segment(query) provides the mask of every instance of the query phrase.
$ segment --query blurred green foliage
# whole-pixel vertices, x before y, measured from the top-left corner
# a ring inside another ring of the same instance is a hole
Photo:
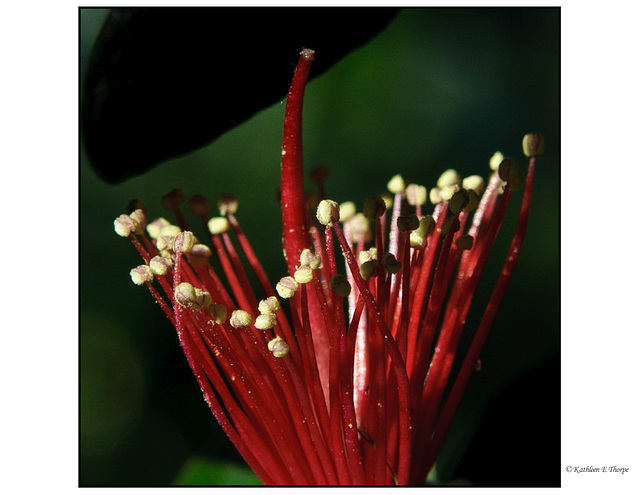
[[[215,462],[208,460],[195,457],[188,460],[178,474],[174,482],[175,485],[260,485],[262,484],[258,477],[247,467],[242,467],[235,464],[220,462]]]
[[[407,179],[431,187],[444,168],[457,168],[463,175],[488,174],[488,160],[497,149],[525,164],[520,142],[526,132],[540,132],[546,135],[547,151],[539,162],[527,238],[516,272],[482,358],[484,368],[472,381],[437,467],[442,480],[451,476],[493,396],[520,375],[559,353],[559,9],[455,9],[407,9],[380,35],[309,85],[305,102],[304,140],[307,169],[323,163],[333,170],[326,186],[328,196],[340,202],[350,199],[361,205],[365,197],[383,191],[390,176],[400,172]],[[97,178],[82,155],[80,161],[80,253],[81,339],[80,485],[153,486],[177,483],[217,483],[218,478],[193,478],[180,470],[193,455],[219,462],[230,476],[229,463],[243,463],[209,412],[181,352],[174,331],[145,290],[131,284],[128,271],[140,262],[134,248],[113,233],[112,223],[133,197],[145,201],[150,217],[165,215],[159,198],[173,188],[181,188],[189,195],[202,192],[212,199],[222,193],[234,193],[240,201],[238,217],[273,281],[284,273],[279,207],[276,201],[284,104],[280,103],[264,111],[205,148],[166,163],[121,185],[107,185]],[[467,324],[473,329],[503,261],[515,224],[517,206],[513,205],[489,264]],[[80,70],[106,11],[97,9],[81,10]],[[522,446],[522,452],[508,453],[525,460],[534,448],[555,450],[557,443],[544,446]],[[550,415],[559,414],[555,397],[549,397]],[[224,478],[224,482],[245,483],[238,478]],[[486,456],[502,455],[487,448]],[[197,471],[215,472],[198,464]]]

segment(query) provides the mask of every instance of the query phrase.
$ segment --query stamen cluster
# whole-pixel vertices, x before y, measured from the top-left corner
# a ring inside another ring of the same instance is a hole
[[[515,161],[498,153],[489,161],[493,172],[487,183],[478,175],[463,179],[453,170],[444,171],[433,189],[406,183],[399,174],[388,182],[389,195],[368,197],[360,213],[351,201],[341,205],[324,197],[325,168],[311,174],[322,196],[313,215],[309,214],[303,186],[301,147],[302,97],[314,51],[303,49],[290,91],[285,116],[281,174],[282,178],[283,244],[288,273],[272,285],[235,216],[239,203],[231,195],[218,198],[219,216],[209,218],[209,202],[203,195],[192,196],[187,205],[208,231],[209,245],[200,242],[192,232],[180,207],[186,196],[177,189],[163,197],[163,205],[175,214],[177,226],[160,217],[149,223],[141,203],[114,221],[115,232],[131,240],[145,262],[131,271],[133,283],[146,286],[177,331],[179,341],[211,411],[246,461],[266,484],[333,485],[423,484],[435,461],[471,375],[478,369],[479,357],[518,258],[526,230],[536,158],[544,149],[544,137],[534,133],[524,137],[523,149],[530,162],[525,179]],[[518,222],[504,266],[468,350],[459,351],[459,342],[479,279],[514,192],[525,185]],[[462,362],[456,375],[451,375],[456,357]],[[209,263],[216,257],[221,274]],[[426,213],[428,199],[434,208]],[[260,298],[253,285],[260,286]]]
[[[514,161],[497,154],[491,159],[495,171],[484,190],[484,182],[478,175],[462,180],[454,170],[447,170],[430,191],[397,175],[387,183],[391,195],[369,197],[360,214],[352,202],[319,201],[316,214],[317,224],[310,229],[313,248],[301,251],[294,273],[280,278],[274,289],[235,217],[237,201],[227,195],[219,200],[220,216],[208,217],[208,200],[199,194],[190,199],[189,208],[208,229],[211,247],[200,242],[189,229],[179,205],[185,195],[174,190],[162,200],[175,214],[180,226],[159,218],[149,223],[142,208],[114,220],[115,232],[132,240],[145,262],[131,271],[132,282],[146,286],[177,330],[186,355],[213,413],[249,464],[267,484],[368,484],[417,483],[424,480],[449,426],[458,401],[455,395],[443,398],[465,319],[483,266],[495,238],[514,187],[523,183]],[[245,267],[249,266],[265,294],[260,300],[256,297]],[[209,261],[216,257],[225,276],[220,278]],[[424,214],[428,196],[434,204],[431,214]],[[466,357],[476,367],[477,357],[472,349]]]

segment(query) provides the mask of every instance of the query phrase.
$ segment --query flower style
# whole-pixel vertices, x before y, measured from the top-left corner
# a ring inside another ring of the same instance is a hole
[[[178,226],[161,218],[148,224],[142,207],[115,219],[115,232],[131,240],[145,262],[131,271],[133,282],[147,288],[176,329],[181,346],[211,410],[241,455],[265,484],[334,485],[423,484],[448,431],[467,384],[479,364],[479,356],[520,253],[527,223],[536,158],[544,149],[544,138],[538,134],[525,135],[523,148],[530,161],[525,179],[513,160],[496,153],[490,163],[493,173],[486,186],[479,175],[462,179],[454,170],[447,170],[432,190],[395,176],[388,182],[389,197],[374,196],[367,199],[360,214],[353,203],[338,204],[325,198],[318,202],[315,218],[309,216],[304,187],[301,126],[304,91],[314,52],[302,50],[286,104],[281,167],[281,197],[284,252],[289,273],[273,287],[235,216],[238,203],[228,195],[217,201],[221,216],[208,218],[209,202],[198,194],[188,202],[192,214],[201,218],[210,233],[211,248],[197,241],[178,205],[186,199],[179,190],[165,196],[162,203],[176,214]],[[514,191],[525,185],[518,223],[504,266],[456,377],[451,374],[464,324],[482,271]],[[248,265],[265,293],[260,301],[253,290],[244,266]],[[208,261],[215,253],[225,277],[221,279]],[[428,198],[435,205],[432,214],[424,214]],[[321,185],[323,169],[313,175]],[[338,247],[345,264],[335,255]]]

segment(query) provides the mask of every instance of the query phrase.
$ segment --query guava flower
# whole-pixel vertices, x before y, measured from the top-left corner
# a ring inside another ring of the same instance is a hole
[[[175,190],[163,198],[163,204],[175,213],[177,226],[162,218],[148,222],[144,208],[133,206],[133,211],[114,220],[116,233],[131,240],[145,262],[130,272],[134,283],[145,286],[176,329],[180,344],[210,409],[241,455],[265,484],[296,485],[422,485],[433,466],[467,384],[479,363],[479,356],[519,256],[527,224],[536,158],[543,152],[544,140],[540,134],[527,134],[522,144],[529,163],[525,178],[514,160],[496,153],[490,162],[492,172],[488,182],[478,175],[462,179],[453,169],[444,172],[433,189],[406,183],[399,174],[389,179],[387,195],[368,197],[360,213],[352,202],[340,204],[323,197],[314,204],[315,215],[309,215],[309,202],[304,190],[302,151],[302,111],[304,91],[314,53],[306,48],[301,54],[286,104],[281,167],[281,198],[284,251],[288,272],[273,286],[236,218],[238,201],[227,195],[218,199],[219,216],[209,217],[209,200],[198,194],[187,202],[191,213],[202,221],[210,235],[206,245],[194,236],[180,207],[186,196]],[[459,350],[459,342],[480,276],[514,192],[525,186],[516,231],[496,285],[469,348]],[[452,364],[459,354],[463,363],[453,377]],[[263,293],[257,295],[249,278],[254,275]],[[314,180],[321,184],[323,170],[314,173]]]

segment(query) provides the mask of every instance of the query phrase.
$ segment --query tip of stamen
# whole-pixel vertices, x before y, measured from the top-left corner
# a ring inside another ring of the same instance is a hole
[[[238,208],[238,200],[233,195],[229,194],[224,194],[219,196],[217,202],[217,206],[219,210],[221,215],[224,216],[228,213],[235,214]]]
[[[441,189],[446,188],[444,187],[455,185],[459,185],[461,180],[460,176],[456,170],[452,169],[448,169],[443,172],[437,181],[437,187]]]
[[[275,296],[270,296],[265,299],[261,300],[259,303],[258,309],[261,314],[275,314],[280,308],[280,304],[278,300]]]
[[[174,298],[181,306],[190,308],[196,311],[199,311],[210,306],[212,301],[210,293],[207,292],[193,286],[187,282],[183,282],[178,285],[174,291]]]
[[[174,241],[174,251],[190,252],[196,243],[196,239],[194,235],[191,231],[182,231],[177,234]]]
[[[311,49],[307,48],[303,48],[301,51],[300,55],[301,55],[306,59],[310,61],[313,61],[315,57],[315,51]]]
[[[369,221],[366,216],[362,213],[357,213],[350,221],[349,223],[353,236],[355,242],[358,242],[363,239],[367,241],[371,235]]]
[[[395,274],[400,271],[402,267],[402,263],[398,261],[392,253],[385,253],[382,259],[382,264],[385,269],[390,273]]]
[[[165,275],[172,269],[173,265],[172,260],[161,256],[155,256],[150,260],[149,265],[150,269],[153,274],[157,276],[161,276]]]
[[[215,303],[208,308],[208,310],[213,319],[216,324],[223,324],[227,319],[228,314],[227,313],[227,308],[223,304]]]
[[[295,281],[299,284],[305,284],[310,282],[313,278],[313,270],[310,266],[306,265],[302,265],[295,271],[294,276]]]
[[[146,229],[149,236],[153,239],[157,239],[161,235],[161,231],[163,227],[171,225],[169,221],[162,217],[159,217],[147,225]]]
[[[339,204],[340,212],[339,221],[344,222],[349,220],[355,216],[357,210],[354,202],[350,201]]]
[[[377,260],[372,259],[365,262],[360,265],[359,270],[361,276],[365,281],[372,277],[376,277],[380,271],[380,266]]]
[[[499,177],[504,181],[510,184],[510,186],[514,191],[519,189],[524,183],[524,178],[516,161],[511,158],[505,158],[500,164],[498,170]]]
[[[285,340],[278,336],[270,341],[269,341],[267,346],[269,351],[277,358],[283,357],[287,355],[291,349]]]
[[[130,275],[133,282],[137,285],[142,285],[153,280],[153,275],[152,271],[148,265],[141,265],[134,268],[130,271]]]
[[[408,216],[399,216],[397,220],[397,225],[398,229],[402,232],[412,231],[417,229],[420,225],[420,221],[418,217],[414,214]]]
[[[335,222],[339,221],[340,215],[340,208],[337,202],[330,200],[322,200],[319,204],[316,212],[316,216],[321,225],[329,226],[333,225]]]
[[[416,184],[409,184],[406,189],[406,194],[407,202],[412,206],[420,206],[425,204],[427,200],[427,189],[423,186]]]
[[[221,234],[225,232],[229,229],[229,223],[227,217],[212,217],[208,222],[208,228],[211,234],[216,235]]]
[[[387,184],[387,188],[391,193],[396,194],[402,193],[405,189],[405,182],[403,178],[400,174],[395,174],[397,175],[393,176]]]
[[[490,158],[489,163],[490,169],[494,171],[497,171],[499,167],[501,162],[504,160],[504,156],[500,151],[496,151],[492,157]]]
[[[123,214],[114,220],[114,229],[116,233],[120,236],[124,237],[128,237],[131,233],[136,231],[138,228],[138,224],[128,215]]]
[[[366,198],[363,209],[363,213],[369,220],[373,221],[385,214],[386,208],[386,204],[381,196],[376,195]]]
[[[254,325],[256,329],[263,330],[269,330],[275,327],[277,322],[277,318],[275,314],[260,314],[256,319]]]
[[[485,186],[485,181],[483,177],[479,175],[473,175],[467,177],[463,179],[462,183],[462,187],[465,189],[474,191],[478,194],[482,194]]]
[[[301,266],[307,266],[313,270],[319,268],[321,261],[321,257],[316,255],[309,249],[304,249],[301,253],[299,258]]]
[[[464,189],[460,189],[453,194],[449,200],[449,208],[451,212],[455,215],[459,214],[467,205],[469,201],[469,197],[468,192]]]
[[[287,276],[280,279],[280,280],[276,285],[276,290],[280,296],[284,299],[288,299],[293,297],[299,286],[295,279],[289,276]]]
[[[238,309],[232,312],[231,317],[229,321],[232,327],[237,328],[247,327],[251,325],[253,320],[251,314],[246,311]]]
[[[543,134],[532,133],[524,136],[522,145],[525,156],[530,157],[535,157],[539,156],[543,154],[545,149],[545,140]]]
[[[473,245],[474,239],[471,235],[466,234],[457,238],[455,241],[456,246],[460,249],[465,250],[469,250],[471,249]]]
[[[329,283],[329,288],[342,297],[348,297],[351,291],[351,286],[347,278],[339,274],[334,274]]]

